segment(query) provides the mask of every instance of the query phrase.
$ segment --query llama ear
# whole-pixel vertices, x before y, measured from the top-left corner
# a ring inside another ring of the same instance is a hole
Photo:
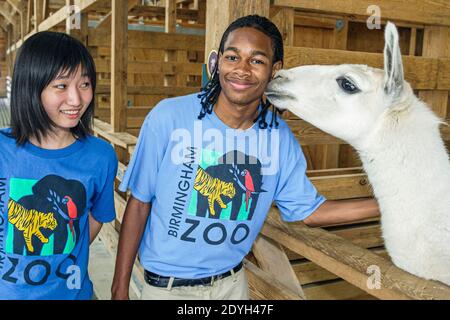
[[[399,39],[398,32],[394,24],[390,22],[388,22],[385,29],[385,37],[384,60],[384,69],[385,73],[384,86],[384,90],[386,94],[391,95],[395,97],[399,96],[403,88],[403,84],[404,78],[402,60],[399,44]]]

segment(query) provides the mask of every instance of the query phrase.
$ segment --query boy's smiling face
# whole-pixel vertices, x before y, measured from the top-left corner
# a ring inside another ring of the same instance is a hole
[[[268,83],[273,76],[281,67],[281,62],[277,62],[273,65],[273,51],[271,38],[255,28],[247,27],[236,29],[230,33],[224,47],[224,51],[219,58],[219,77],[222,90],[221,94],[225,100],[229,103],[241,106],[246,106],[259,102],[265,90]]]

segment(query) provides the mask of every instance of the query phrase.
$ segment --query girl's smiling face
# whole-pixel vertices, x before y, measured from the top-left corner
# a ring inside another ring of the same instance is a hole
[[[47,114],[55,125],[54,131],[69,131],[77,125],[93,98],[93,91],[90,79],[86,74],[82,74],[82,69],[80,65],[76,71],[71,74],[68,72],[62,72],[41,92],[41,102]]]

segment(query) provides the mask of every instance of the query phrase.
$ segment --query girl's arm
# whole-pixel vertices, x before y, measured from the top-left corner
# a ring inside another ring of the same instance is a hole
[[[102,223],[99,222],[93,218],[91,214],[89,214],[89,222],[90,238],[90,242],[91,244],[100,231],[102,227]]]

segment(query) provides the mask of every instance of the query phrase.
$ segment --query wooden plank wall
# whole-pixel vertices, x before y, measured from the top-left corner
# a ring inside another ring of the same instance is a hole
[[[148,110],[164,98],[198,91],[201,85],[201,73],[203,60],[204,42],[204,36],[177,34],[169,34],[140,31],[128,31],[128,79],[127,84],[129,88],[127,105],[129,113],[127,131],[137,136],[142,121],[147,112],[141,111],[143,106]],[[110,102],[109,98],[110,72],[110,46],[108,46],[110,36],[105,32],[90,30],[88,45],[94,57],[98,74],[97,115],[101,120],[109,122],[109,114]],[[171,61],[165,61],[167,57],[165,48],[171,48]],[[167,82],[167,78],[171,78],[171,82]],[[136,107],[141,109],[132,111]]]

